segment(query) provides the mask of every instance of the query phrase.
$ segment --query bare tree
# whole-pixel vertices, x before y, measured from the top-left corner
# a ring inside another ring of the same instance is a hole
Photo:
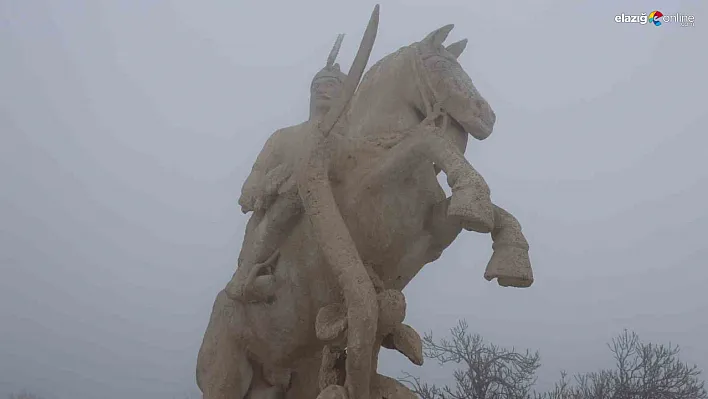
[[[699,379],[701,371],[695,364],[691,366],[680,361],[678,357],[680,350],[678,346],[668,345],[659,345],[641,342],[637,334],[625,331],[609,345],[616,361],[616,372],[614,376],[615,388],[615,394],[617,398],[628,399],[650,398],[661,399],[707,399],[708,395],[704,387],[704,382]]]
[[[534,393],[533,399],[613,399],[613,385],[610,373],[606,371],[602,371],[597,373],[588,373],[575,376],[574,382],[568,379],[566,372],[561,372],[561,380],[555,384],[553,390],[542,394]]]
[[[463,367],[454,371],[455,387],[439,387],[422,382],[420,378],[407,374],[401,381],[406,382],[414,393],[424,399],[529,399],[531,388],[535,382],[535,372],[540,366],[540,357],[538,352],[532,353],[528,351],[521,353],[516,352],[514,348],[510,349],[501,348],[493,344],[485,343],[481,336],[468,333],[468,324],[461,320],[458,325],[450,330],[451,340],[443,339],[436,343],[431,333],[425,334],[423,338],[424,356],[438,360],[439,364],[456,363]]]
[[[680,351],[678,346],[643,343],[636,333],[624,331],[608,345],[613,354],[616,363],[614,369],[577,375],[572,386],[567,380],[564,372],[561,376],[561,381],[555,385],[554,390],[542,395],[535,395],[535,399],[702,399],[708,399],[708,394],[700,377],[701,371],[695,364],[691,366],[681,361],[678,356]]]

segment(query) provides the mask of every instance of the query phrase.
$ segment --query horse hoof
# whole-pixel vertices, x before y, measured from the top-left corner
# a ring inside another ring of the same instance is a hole
[[[382,346],[388,349],[395,349],[405,356],[414,364],[420,366],[424,363],[424,359],[422,345],[422,341],[420,335],[409,325],[401,323],[388,335],[383,339]]]
[[[326,388],[320,392],[316,399],[348,399],[348,396],[346,390],[343,386],[337,385],[331,385]]]
[[[490,281],[495,278],[500,286],[509,287],[525,288],[531,286],[534,280],[528,250],[512,246],[501,246],[495,249],[487,266],[484,276],[486,280]]]
[[[483,198],[476,194],[476,190],[468,189],[463,189],[453,192],[448,209],[448,216],[459,218],[464,229],[468,231],[473,231],[481,233],[489,233],[495,228],[494,217],[494,209],[492,203],[489,198]]]

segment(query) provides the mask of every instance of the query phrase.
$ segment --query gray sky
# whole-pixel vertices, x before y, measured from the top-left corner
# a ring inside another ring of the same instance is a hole
[[[194,390],[194,363],[214,297],[232,274],[246,220],[236,203],[242,183],[266,138],[275,130],[306,119],[309,79],[322,67],[337,33],[347,33],[339,61],[348,69],[374,3],[342,1],[257,2],[0,0],[0,305],[0,396],[26,388],[52,399],[170,398]],[[440,25],[456,23],[449,40],[471,39],[460,61],[497,114],[495,133],[485,142],[471,142],[466,155],[489,182],[494,200],[519,217],[531,244],[537,283],[525,290],[502,288],[481,278],[492,248],[489,236],[465,233],[407,288],[409,325],[442,334],[460,318],[467,318],[471,328],[498,344],[541,350],[543,365],[538,384],[546,388],[561,371],[591,371],[611,362],[604,343],[627,327],[648,340],[681,344],[684,359],[708,369],[708,269],[708,188],[706,79],[708,10],[702,1],[613,2],[544,0],[529,6],[513,0],[490,1],[382,1],[380,28],[372,61],[420,38]],[[653,7],[665,13],[695,14],[694,28],[614,23],[615,14],[651,12]],[[444,373],[432,361],[418,371],[392,352],[383,357],[383,371],[396,376],[404,368],[444,382]]]

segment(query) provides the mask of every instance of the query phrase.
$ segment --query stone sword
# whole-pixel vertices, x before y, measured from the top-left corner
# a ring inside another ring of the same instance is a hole
[[[341,96],[335,102],[319,124],[319,129],[324,136],[328,136],[346,108],[351,100],[362,77],[369,59],[376,38],[379,21],[379,3],[374,8],[357,53],[346,78]]]

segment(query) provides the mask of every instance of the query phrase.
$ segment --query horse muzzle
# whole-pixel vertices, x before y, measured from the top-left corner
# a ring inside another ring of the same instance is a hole
[[[483,140],[490,136],[493,130],[494,122],[495,121],[494,117],[490,118],[482,118],[475,116],[471,116],[468,118],[461,120],[453,117],[462,127],[468,133],[475,138],[479,140]]]

